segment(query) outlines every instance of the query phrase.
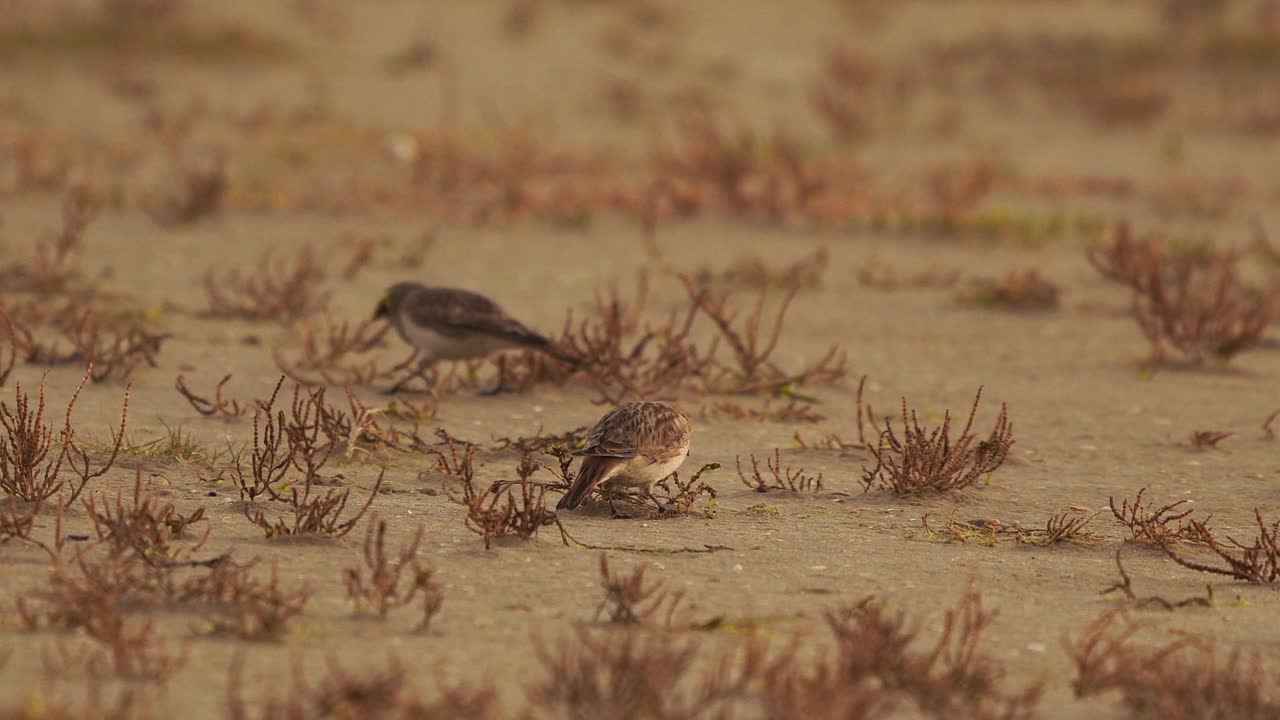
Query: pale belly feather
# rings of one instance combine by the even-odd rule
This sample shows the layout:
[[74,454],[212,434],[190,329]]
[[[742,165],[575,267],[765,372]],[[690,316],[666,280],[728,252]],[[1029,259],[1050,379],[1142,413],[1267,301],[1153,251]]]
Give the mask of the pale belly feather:
[[651,462],[643,457],[631,458],[625,463],[619,465],[602,480],[602,484],[615,488],[626,488],[649,487],[668,476],[681,466],[688,453],[687,446],[677,455],[668,460],[660,462]]
[[399,328],[404,341],[421,351],[428,360],[452,360],[483,357],[504,349],[508,349],[516,345],[512,342],[504,339],[478,333],[472,333],[459,337],[446,336],[428,328],[416,326],[406,322]]

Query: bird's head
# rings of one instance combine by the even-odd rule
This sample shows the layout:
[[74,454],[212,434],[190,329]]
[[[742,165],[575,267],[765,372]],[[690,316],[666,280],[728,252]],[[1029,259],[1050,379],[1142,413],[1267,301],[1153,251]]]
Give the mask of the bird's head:
[[377,305],[373,316],[375,320],[394,317],[404,297],[416,286],[412,283],[404,282],[394,284],[385,290]]

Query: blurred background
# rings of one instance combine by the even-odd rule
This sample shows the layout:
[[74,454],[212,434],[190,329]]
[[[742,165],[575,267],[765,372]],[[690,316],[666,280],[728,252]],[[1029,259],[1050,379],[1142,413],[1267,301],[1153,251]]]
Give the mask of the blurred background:
[[864,0],[810,0],[800,3],[733,0],[479,0],[467,3],[313,0],[194,2],[187,0],[1,0],[0,5],[0,203],[10,205],[84,185],[114,210],[144,212],[160,224],[181,225],[235,212],[390,215],[443,223],[482,224],[532,220],[579,230],[608,215],[646,226],[704,215],[760,223],[1018,239],[1027,242],[1092,231],[1109,216],[1179,224],[1189,232],[1224,219],[1271,215],[1280,199],[1280,170],[1269,152],[1280,132],[1280,3],[1270,0],[868,2]]

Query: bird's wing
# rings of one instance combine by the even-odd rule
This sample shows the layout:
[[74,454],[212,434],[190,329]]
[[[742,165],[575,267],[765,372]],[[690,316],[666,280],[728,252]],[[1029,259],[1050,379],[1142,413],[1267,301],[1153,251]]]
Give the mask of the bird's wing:
[[575,481],[567,493],[557,503],[557,509],[575,509],[588,497],[592,490],[611,474],[614,468],[626,462],[623,458],[594,456],[584,458]]
[[664,403],[644,402],[620,405],[604,415],[590,431],[584,446],[577,454],[581,455],[618,458],[630,458],[642,455],[649,457],[665,456],[670,449],[683,444],[688,435],[687,422],[676,409]]
[[429,328],[445,336],[459,338],[474,333],[503,338],[522,345],[541,346],[549,342],[545,337],[509,316],[494,302],[485,296],[462,289],[424,287],[416,290],[407,297],[403,304],[405,313],[415,324]]

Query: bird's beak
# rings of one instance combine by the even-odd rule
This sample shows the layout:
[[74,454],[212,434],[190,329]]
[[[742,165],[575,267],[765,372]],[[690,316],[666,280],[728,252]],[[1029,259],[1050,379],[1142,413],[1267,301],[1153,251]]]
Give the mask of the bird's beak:
[[379,302],[375,309],[373,319],[376,320],[389,317],[390,315],[390,304],[387,298],[383,297]]

